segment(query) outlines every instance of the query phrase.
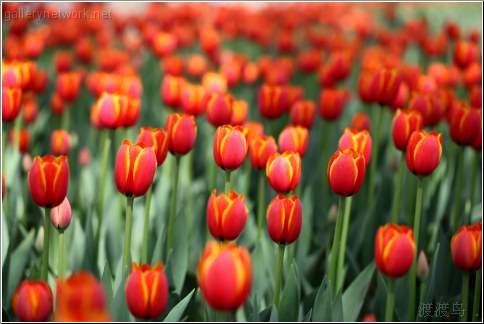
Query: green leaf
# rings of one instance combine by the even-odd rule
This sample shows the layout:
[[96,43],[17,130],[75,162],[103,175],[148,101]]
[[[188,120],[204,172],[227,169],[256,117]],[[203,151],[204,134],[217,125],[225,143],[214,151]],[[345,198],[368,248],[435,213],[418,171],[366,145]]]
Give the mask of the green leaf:
[[294,263],[293,262],[288,275],[287,276],[279,305],[278,318],[282,321],[294,322],[298,320],[300,293],[299,277]]
[[163,224],[159,230],[157,239],[155,244],[151,261],[151,264],[155,264],[163,260],[163,251],[165,250],[164,241],[164,227]]
[[375,269],[375,265],[372,261],[356,278],[345,291],[343,294],[343,318],[345,322],[355,322],[357,319],[367,293],[369,285],[373,276]]
[[179,213],[175,222],[175,226],[174,241],[172,257],[173,257],[172,268],[172,272],[176,291],[179,295],[181,293],[184,283],[188,266],[188,243],[185,220],[185,216],[183,213]]
[[184,312],[192,298],[196,290],[197,289],[193,289],[192,291],[173,308],[163,321],[164,322],[179,322],[182,317]]
[[[435,293],[435,289],[437,285],[442,284],[439,282],[437,282],[437,267],[439,259],[439,252],[440,244],[437,244],[436,250],[432,259],[432,263],[430,271],[426,279],[428,283],[427,288],[424,295],[425,296],[421,303],[426,303],[434,301]],[[418,312],[416,321],[423,321],[427,318],[421,316],[423,312]]]
[[332,321],[335,322],[342,322],[343,320],[343,307],[342,302],[343,304],[342,297],[341,290],[340,290],[335,297],[333,301],[332,310]]
[[[270,319],[271,314],[273,305],[272,305],[270,306],[269,306],[259,312],[259,318],[261,322],[268,322]],[[276,315],[277,317],[277,314]]]
[[305,316],[304,315],[303,322],[311,322],[311,318],[312,312],[313,309],[311,308]]
[[106,260],[105,264],[101,279],[101,282],[104,288],[104,290],[106,294],[107,299],[107,303],[110,304],[113,298],[112,276],[112,274],[108,263]]
[[257,295],[254,295],[254,298],[252,310],[252,321],[254,322],[258,322],[260,321],[259,317],[259,313],[258,311],[259,307],[258,302]]
[[280,321],[278,319],[278,314],[277,309],[275,305],[272,305],[271,310],[269,322],[276,322]]
[[2,227],[2,267],[6,258],[9,245],[9,239],[8,228],[5,217],[1,217]]
[[13,294],[20,283],[21,280],[24,273],[24,270],[31,256],[31,251],[34,241],[34,230],[31,230],[27,236],[13,252],[11,255],[9,270],[8,285],[7,305],[10,305]]
[[297,245],[298,249],[298,255],[306,256],[310,250],[311,244],[313,224],[313,213],[314,209],[312,208],[313,204],[312,199],[312,187],[308,186],[304,191],[302,199],[302,208],[303,214],[302,223],[302,227],[301,231]]
[[327,322],[332,321],[332,294],[331,285],[329,280],[327,276],[325,276],[318,290],[314,303],[313,312],[311,320],[314,322]]
[[126,267],[123,272],[121,281],[113,298],[109,308],[112,315],[114,321],[123,322],[130,321],[129,313],[128,308],[126,303],[125,290],[125,285],[129,272],[128,266]]

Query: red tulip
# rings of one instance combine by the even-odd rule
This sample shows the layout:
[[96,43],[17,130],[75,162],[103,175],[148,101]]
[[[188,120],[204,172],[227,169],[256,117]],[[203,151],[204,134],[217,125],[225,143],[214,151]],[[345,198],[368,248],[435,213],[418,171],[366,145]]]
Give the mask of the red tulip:
[[72,212],[70,204],[66,196],[62,203],[56,207],[53,208],[51,212],[51,221],[54,226],[58,229],[64,230],[64,229],[68,227],[71,222],[72,216]]
[[22,112],[23,121],[26,126],[35,122],[37,118],[39,109],[38,107],[37,100],[34,96],[29,96],[24,99],[24,102]]
[[435,125],[439,122],[443,115],[443,111],[442,106],[437,97],[435,93],[429,94],[413,93],[410,100],[408,104],[408,110],[415,110],[420,112],[423,118],[424,126],[428,126]]
[[309,100],[297,100],[292,106],[290,111],[290,115],[291,123],[295,126],[301,126],[306,128],[311,129],[314,123],[315,117],[315,105],[313,101]]
[[220,95],[216,93],[212,93],[207,99],[206,108],[206,116],[209,123],[216,127],[218,127],[229,123],[231,119],[232,113],[233,99],[231,95]]
[[473,43],[464,41],[458,41],[455,45],[453,55],[454,62],[460,69],[464,69],[468,67],[471,63],[477,60],[478,56],[478,50],[477,46]]
[[249,108],[248,105],[247,101],[243,100],[234,100],[233,103],[232,108],[232,112],[229,124],[234,125],[242,125],[246,122]]
[[402,110],[398,109],[395,114],[392,125],[392,135],[394,144],[397,149],[402,151],[406,151],[409,139],[412,133],[423,129],[423,120],[422,116],[419,111],[413,110]]
[[478,134],[480,125],[482,121],[478,109],[470,108],[464,106],[460,106],[455,109],[451,116],[450,123],[450,135],[453,141],[458,144],[463,146],[472,144]]
[[248,129],[240,126],[236,126],[224,125],[225,126],[218,127],[215,134],[214,141],[213,152],[215,161],[219,167],[223,169],[223,170],[232,171],[240,167],[240,165],[244,162],[248,148],[247,140],[248,142]]
[[408,169],[417,176],[425,176],[432,173],[438,165],[442,154],[442,135],[433,131],[427,133],[424,131],[418,131],[411,134],[408,144],[406,154],[406,160]]
[[274,242],[281,245],[290,244],[298,238],[302,227],[302,206],[299,200],[298,196],[287,197],[283,195],[277,195],[271,202],[268,207],[266,217],[268,225],[268,229],[269,235]]
[[286,151],[281,154],[277,153],[273,153],[269,158],[266,165],[266,173],[270,186],[277,192],[284,193],[288,193],[294,190],[299,183],[301,172],[301,159],[299,153],[290,152]]
[[261,115],[265,118],[270,119],[275,119],[280,117],[286,110],[289,105],[289,96],[286,89],[282,87],[276,86],[272,86],[265,84],[260,88],[258,95],[258,99],[259,111]]
[[51,104],[51,110],[53,114],[59,116],[63,114],[64,110],[65,107],[62,99],[58,94],[54,92],[51,97],[50,106]]
[[62,99],[62,100],[70,102],[75,100],[78,96],[80,91],[81,83],[81,77],[79,72],[66,72],[58,74],[56,86],[56,91]]
[[233,311],[244,304],[250,292],[252,280],[252,270],[250,254],[244,247],[238,246],[233,243],[224,244],[213,242],[208,242],[199,262],[197,269],[197,274],[198,282],[204,298],[207,303],[214,309],[222,311]]
[[169,287],[167,278],[164,272],[164,264],[160,262],[153,267],[147,264],[138,265],[137,263],[132,263],[131,272],[126,282],[125,290],[126,300],[129,310],[135,317],[143,319],[154,319],[160,316],[166,308],[168,297]]
[[62,130],[55,130],[52,132],[50,146],[50,150],[53,155],[67,155],[70,153],[71,147],[71,141],[69,133],[67,131],[60,129]]
[[341,196],[351,196],[357,193],[360,188],[365,176],[366,166],[364,155],[352,149],[340,150],[336,151],[329,162],[327,171],[328,181],[333,192]]
[[194,78],[199,78],[206,72],[207,68],[207,62],[204,56],[197,54],[193,54],[187,58],[186,65],[186,69],[189,75]]
[[68,72],[72,69],[73,60],[73,56],[71,52],[65,51],[57,51],[54,56],[54,63],[57,73],[61,73]]
[[123,126],[126,113],[128,109],[128,97],[122,95],[103,93],[101,97],[97,100],[91,111],[91,119],[95,125],[99,125],[99,127],[104,128],[114,129],[119,128]]
[[208,229],[213,237],[221,241],[234,240],[240,235],[244,228],[248,217],[248,210],[244,202],[244,195],[238,195],[235,191],[231,190],[228,195],[228,196],[222,193],[216,196],[216,190],[214,189],[208,201],[206,213]]
[[346,104],[349,99],[349,91],[345,89],[328,88],[323,90],[320,95],[319,100],[319,108],[320,116],[324,119],[330,121],[335,120],[339,118]]
[[481,268],[482,264],[482,220],[472,225],[463,225],[452,238],[451,243],[451,253],[453,262],[456,267],[462,271],[467,272],[472,272]]
[[177,45],[177,41],[176,37],[172,34],[163,32],[159,32],[159,33],[155,35],[152,41],[153,49],[154,53],[160,58],[166,57],[167,56],[173,53],[176,49]]
[[170,107],[176,108],[180,105],[181,93],[184,86],[185,80],[182,78],[169,75],[164,75],[161,86],[161,97],[164,104]]
[[370,161],[372,150],[372,140],[370,135],[368,131],[364,130],[362,131],[346,128],[344,132],[339,141],[339,149],[342,150],[348,149],[352,149],[364,156],[366,165],[368,165]]
[[20,321],[25,322],[43,322],[48,320],[52,311],[53,302],[53,298],[51,290],[47,283],[44,281],[33,281],[25,280],[18,287],[13,297],[12,306],[15,314]]
[[206,90],[209,95],[214,94],[224,95],[227,91],[227,81],[225,77],[221,74],[216,73],[212,72],[208,72],[203,75],[202,84],[203,86]]
[[200,85],[190,84],[185,84],[181,90],[180,101],[180,105],[183,111],[188,114],[192,115],[197,116],[201,115],[206,107],[207,101],[207,96],[206,91],[204,87]]
[[275,141],[272,136],[258,136],[249,141],[249,159],[252,166],[256,169],[265,169],[267,162],[269,158],[272,154],[277,152],[277,146]]
[[303,127],[289,125],[280,134],[278,140],[279,149],[283,152],[288,151],[297,152],[302,158],[305,154],[307,149],[308,144],[308,140],[309,134],[307,129]]
[[156,170],[156,155],[153,147],[149,147],[143,143],[132,144],[129,140],[124,140],[117,154],[116,159],[114,175],[116,185],[120,193],[128,197],[138,197],[144,195],[148,190],[153,181]]
[[165,129],[168,134],[168,148],[169,152],[177,156],[181,156],[187,154],[194,146],[197,133],[197,127],[194,116],[175,113],[167,116],[166,122]]
[[69,168],[66,156],[56,157],[49,155],[43,157],[37,156],[35,157],[31,168],[28,175],[28,179],[31,196],[35,203],[41,207],[52,208],[60,205],[66,196],[67,192],[69,177]]
[[248,138],[249,142],[253,139],[264,135],[264,127],[262,123],[256,122],[245,122],[243,126],[248,129]]
[[148,147],[153,147],[155,152],[157,163],[158,166],[162,164],[166,158],[168,151],[168,136],[166,132],[161,128],[142,127],[139,131],[137,139],[137,142],[142,142]]
[[392,104],[396,100],[402,80],[402,74],[399,70],[395,69],[377,68],[376,70],[363,72],[361,73],[358,85],[359,92],[361,97],[364,102],[375,102],[387,106]]
[[21,128],[23,129],[15,130],[17,129],[12,129],[9,133],[8,139],[11,146],[14,146],[16,141],[15,137],[18,136],[18,150],[22,153],[26,153],[29,151],[30,147],[30,135],[27,129]]
[[388,224],[384,226],[380,226],[377,232],[375,241],[374,254],[375,261],[379,271],[390,277],[400,277],[406,274],[409,270],[415,257],[416,249],[412,230],[405,225],[399,226],[395,224]]
[[2,201],[3,201],[5,194],[5,179],[3,171],[2,172]]
[[11,87],[13,88],[2,86],[2,122],[8,122],[12,121],[16,119],[19,113],[22,99],[22,92],[21,88],[15,87]]
[[366,130],[369,132],[371,131],[371,120],[370,118],[367,114],[363,113],[357,113],[353,115],[351,124],[351,128],[359,131]]
[[[481,151],[482,149],[482,123],[480,123],[477,134],[472,144],[473,149],[477,151]],[[482,120],[482,110],[483,109],[479,108],[479,112],[480,120]]]

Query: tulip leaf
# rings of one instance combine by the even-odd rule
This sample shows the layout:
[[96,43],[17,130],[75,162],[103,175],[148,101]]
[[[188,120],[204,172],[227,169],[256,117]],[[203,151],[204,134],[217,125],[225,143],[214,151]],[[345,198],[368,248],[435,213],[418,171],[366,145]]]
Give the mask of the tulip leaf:
[[186,276],[188,265],[188,241],[186,229],[185,215],[183,213],[179,213],[177,218],[175,221],[175,230],[173,250],[172,257],[172,271],[175,287],[175,291],[180,295],[183,287]]
[[260,321],[259,316],[259,310],[258,312],[259,307],[257,295],[255,293],[252,308],[252,322],[258,322]]
[[342,303],[343,303],[341,291],[341,289],[336,295],[334,299],[333,298],[332,311],[332,321],[335,322],[343,322],[343,307]]
[[303,322],[311,322],[311,318],[313,309],[311,308],[305,316],[304,315]]
[[303,256],[307,255],[311,246],[312,233],[313,225],[313,213],[314,209],[312,207],[313,204],[312,199],[312,187],[307,187],[304,191],[301,203],[303,216],[302,217],[302,226],[300,235],[297,244],[297,254]]
[[179,322],[182,317],[184,313],[196,290],[197,289],[194,289],[184,298],[171,310],[163,321],[164,322]]
[[[261,322],[268,322],[270,319],[271,314],[273,305],[270,305],[259,312],[259,318]],[[277,314],[276,315],[277,317]]]
[[275,305],[272,305],[271,310],[269,321],[270,322],[276,322],[280,321],[278,319],[278,313],[277,309]]
[[126,281],[129,273],[129,269],[127,266],[122,273],[122,278],[119,284],[116,292],[111,302],[109,309],[114,321],[123,322],[129,321],[130,319],[128,308],[126,303],[125,288]]
[[101,282],[104,288],[105,293],[107,298],[107,304],[110,304],[113,298],[112,276],[112,274],[108,263],[106,260],[105,264],[101,279]]
[[375,269],[375,265],[372,261],[356,278],[345,291],[343,294],[343,317],[344,321],[353,322],[357,320],[360,311],[366,296],[368,289],[370,283],[373,276]]
[[318,290],[314,303],[313,312],[311,320],[314,322],[327,322],[332,321],[332,294],[331,285],[329,280],[327,276],[325,276]]
[[5,217],[1,217],[2,227],[2,267],[6,258],[9,245],[9,239],[8,228]]
[[27,236],[10,255],[10,263],[8,281],[8,288],[7,303],[11,303],[11,298],[21,281],[24,273],[24,270],[31,256],[31,251],[34,241],[34,230],[31,230]]
[[159,230],[158,235],[156,242],[154,246],[153,253],[151,261],[151,264],[155,264],[163,260],[163,251],[165,250],[164,239],[165,234],[164,231],[164,227],[163,224]]
[[294,262],[292,265],[287,276],[279,305],[278,317],[281,321],[285,321],[294,322],[298,320],[300,293],[299,276]]

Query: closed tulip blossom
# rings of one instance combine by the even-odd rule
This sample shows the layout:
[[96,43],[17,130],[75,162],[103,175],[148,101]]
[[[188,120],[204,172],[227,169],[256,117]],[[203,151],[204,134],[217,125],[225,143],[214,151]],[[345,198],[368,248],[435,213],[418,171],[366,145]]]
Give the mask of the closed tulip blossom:
[[149,147],[143,143],[132,144],[129,140],[125,140],[117,153],[114,173],[115,175],[115,182],[118,189],[122,194],[128,197],[138,197],[144,195],[148,190],[153,180],[157,167],[156,156],[153,147]]
[[416,175],[421,176],[425,176],[430,174],[438,167],[442,153],[442,135],[433,131],[427,133],[424,131],[413,132],[410,137],[407,148],[406,157],[407,166],[410,171]]
[[53,298],[51,290],[48,284],[43,280],[36,281],[24,280],[19,286],[15,292],[13,297],[12,304],[13,310],[19,321],[26,322],[43,322],[48,321],[53,309]]
[[69,102],[76,100],[79,94],[81,85],[81,77],[79,72],[63,72],[58,75],[56,85],[56,91],[63,100]]
[[464,106],[458,106],[453,112],[450,119],[450,135],[453,141],[458,144],[462,146],[471,145],[478,134],[480,125],[482,122],[482,120],[478,109],[472,108],[468,108]]
[[225,125],[218,128],[215,134],[213,152],[215,161],[218,166],[224,170],[228,171],[232,171],[240,167],[244,161],[248,150],[248,146],[247,142],[248,138],[248,129],[240,126],[235,126]]
[[276,192],[283,193],[288,193],[294,190],[299,183],[301,172],[301,159],[298,153],[287,151],[281,154],[276,152],[269,157],[266,166],[266,173],[270,185]]
[[333,192],[341,196],[352,196],[358,192],[365,177],[366,164],[364,155],[352,149],[346,149],[342,150],[336,151],[329,162],[327,171],[328,181]]
[[198,116],[202,114],[206,108],[208,96],[204,87],[200,85],[185,84],[182,89],[180,96],[180,106],[184,112],[191,115]]
[[416,249],[412,230],[404,225],[400,226],[393,224],[389,224],[379,227],[376,235],[374,251],[374,256],[377,267],[381,272],[390,277],[400,277],[406,274],[409,270],[415,257]]
[[221,241],[234,240],[240,235],[246,223],[248,216],[248,211],[244,201],[244,195],[235,193],[232,189],[227,196],[223,192],[216,197],[216,190],[214,189],[208,201],[206,212],[208,229],[213,237]]
[[100,128],[104,128],[113,129],[120,128],[123,126],[126,113],[128,109],[129,100],[127,96],[115,94],[103,93],[101,97],[97,100],[92,109],[91,114],[91,119],[96,127],[96,125]]
[[229,124],[231,119],[233,106],[233,98],[230,94],[225,95],[221,95],[216,93],[212,93],[208,98],[206,102],[206,116],[209,123],[216,127],[223,126],[221,125]]
[[52,154],[57,155],[67,155],[70,153],[71,147],[71,141],[70,136],[68,132],[64,130],[54,130],[52,133],[51,137],[51,141],[50,148]]
[[177,156],[181,156],[186,154],[191,151],[195,143],[197,132],[197,126],[195,120],[193,116],[175,113],[176,114],[169,114],[166,120],[165,129],[168,134],[168,148],[169,152]]
[[283,115],[286,110],[286,108],[289,104],[289,95],[287,91],[284,87],[276,86],[272,86],[265,83],[260,89],[258,95],[258,101],[259,111],[261,115],[265,118],[270,119],[274,119],[278,118]]
[[302,227],[302,206],[298,196],[287,197],[283,195],[277,195],[270,203],[267,209],[266,219],[268,224],[268,230],[270,238],[276,243],[284,245],[286,244],[290,244],[298,238]]
[[139,131],[137,139],[137,142],[141,142],[145,144],[145,145],[149,147],[153,147],[156,155],[157,165],[159,166],[165,161],[168,151],[168,134],[161,128],[142,127]]
[[249,160],[253,168],[261,170],[266,168],[267,161],[272,154],[277,152],[277,144],[272,136],[259,136],[249,141]]
[[302,157],[304,156],[307,150],[309,133],[307,129],[303,127],[295,126],[288,126],[280,133],[278,141],[279,149],[283,152],[288,151],[297,152]]
[[125,287],[126,302],[131,313],[136,317],[142,319],[155,319],[161,315],[167,306],[169,288],[168,281],[164,271],[164,264],[160,262],[153,267],[147,264],[138,265],[137,263],[133,263],[131,267],[131,272],[127,279]]
[[225,244],[213,242],[208,242],[198,264],[197,271],[197,279],[204,298],[208,305],[212,308],[219,311],[234,311],[245,303],[249,295],[252,282],[252,271],[251,258],[249,253],[244,247],[229,243]]
[[482,220],[472,225],[464,225],[453,235],[451,242],[451,254],[454,265],[460,270],[466,272],[471,272],[476,271],[482,267]]
[[180,106],[180,102],[181,98],[182,90],[184,88],[185,80],[182,78],[169,75],[164,75],[161,86],[161,98],[164,104],[170,107],[176,108]]
[[351,128],[359,131],[366,130],[369,132],[371,131],[371,120],[367,114],[363,113],[358,113],[353,115],[351,124]]
[[2,86],[2,122],[10,122],[16,119],[19,113],[22,99],[22,92],[21,88],[17,87],[10,87]]
[[311,130],[315,120],[316,108],[314,102],[310,100],[297,100],[292,106],[290,111],[290,115],[291,123],[295,126],[301,126]]
[[63,230],[68,227],[71,222],[72,218],[72,212],[71,207],[69,201],[66,197],[61,204],[56,207],[53,208],[51,212],[51,221],[54,226],[55,227],[60,230]]
[[368,131],[364,130],[362,131],[358,131],[353,129],[345,128],[344,132],[339,141],[339,149],[343,150],[346,149],[352,149],[364,155],[365,159],[366,165],[368,165],[370,161],[372,149],[372,140],[370,135]]
[[249,109],[247,101],[243,100],[234,100],[233,102],[231,118],[229,123],[232,125],[242,125],[246,122]]
[[320,95],[319,100],[319,108],[320,116],[325,120],[332,121],[338,119],[342,113],[344,108],[346,104],[349,99],[349,91],[345,89],[328,88],[323,90]]
[[418,111],[412,110],[402,110],[398,109],[395,114],[392,125],[392,136],[394,145],[397,149],[402,151],[406,151],[409,139],[412,133],[423,129],[423,120],[422,116]]

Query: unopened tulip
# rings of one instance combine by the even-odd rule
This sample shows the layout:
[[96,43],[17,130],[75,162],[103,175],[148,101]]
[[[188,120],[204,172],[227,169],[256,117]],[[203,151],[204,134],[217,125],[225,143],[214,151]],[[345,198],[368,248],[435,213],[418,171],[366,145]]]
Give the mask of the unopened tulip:
[[12,303],[13,310],[18,319],[23,322],[43,322],[48,320],[52,312],[53,302],[53,298],[51,290],[49,286],[46,282],[41,280],[37,281],[24,280],[20,285],[15,292]]
[[127,305],[131,313],[136,317],[142,319],[149,319],[153,320],[161,315],[167,306],[169,287],[167,278],[164,272],[164,264],[160,262],[153,267],[147,264],[138,265],[137,263],[133,263],[131,267],[131,272],[126,282],[125,291]]
[[184,112],[191,115],[198,116],[202,114],[206,108],[208,96],[204,87],[200,85],[190,84],[185,84],[181,90],[180,101],[180,106]]
[[299,183],[301,172],[301,159],[298,153],[286,151],[281,154],[277,153],[272,154],[269,158],[266,165],[266,173],[270,185],[276,192],[283,193],[288,193],[294,190]]
[[221,311],[233,311],[243,305],[247,299],[250,292],[252,281],[252,268],[250,254],[244,247],[236,245],[232,243],[225,244],[213,242],[208,242],[198,264],[197,271],[197,277],[199,285],[205,300],[213,309]]
[[92,109],[91,114],[91,119],[95,125],[99,125],[99,127],[104,128],[114,129],[122,127],[124,122],[124,118],[128,109],[128,97],[123,95],[103,93],[101,97],[97,100]]
[[143,143],[132,144],[129,140],[125,140],[117,153],[114,174],[115,182],[118,189],[122,194],[128,197],[138,197],[144,195],[148,190],[153,180],[156,170],[157,165],[155,152],[153,147],[149,147]]
[[56,207],[53,208],[51,212],[51,221],[54,226],[55,227],[60,230],[63,230],[68,227],[71,222],[72,216],[72,212],[70,204],[67,198],[68,197],[66,197],[61,204]]
[[246,122],[249,108],[248,105],[247,101],[243,100],[234,100],[233,103],[232,108],[232,112],[229,124],[234,125],[242,125]]
[[208,72],[206,73],[205,73],[202,80],[202,84],[203,86],[206,90],[208,94],[217,94],[222,95],[226,94],[227,90],[227,82],[226,77],[221,74],[212,72]]
[[342,196],[351,196],[358,192],[365,177],[366,165],[364,155],[352,149],[337,150],[329,162],[327,172],[328,180],[330,187],[335,194]]
[[259,111],[261,115],[265,118],[270,119],[275,119],[280,117],[286,110],[289,105],[289,96],[287,91],[284,87],[274,86],[264,84],[260,89],[258,95],[258,101]]
[[37,102],[37,99],[33,96],[29,96],[24,99],[24,101],[22,111],[22,115],[24,124],[27,125],[34,123],[37,119],[38,114],[39,110]]
[[18,87],[11,87],[13,88],[2,86],[2,122],[10,122],[16,119],[19,113],[22,99],[22,90]]
[[70,153],[71,149],[71,139],[69,134],[67,131],[60,129],[62,130],[55,130],[52,132],[50,146],[50,150],[53,155],[67,155]]
[[53,93],[51,97],[50,104],[52,113],[55,115],[59,116],[63,114],[65,106],[63,101],[61,97],[56,93]]
[[314,123],[316,110],[314,102],[310,100],[297,100],[292,106],[290,111],[290,115],[291,123],[295,126],[301,126],[306,128],[311,129]]
[[180,101],[182,89],[184,86],[185,80],[182,78],[168,75],[164,75],[161,86],[161,97],[164,104],[170,107],[174,107],[175,108],[180,106]]
[[304,156],[307,150],[309,136],[309,132],[306,128],[298,126],[293,126],[289,125],[280,134],[278,140],[278,145],[281,152],[289,151],[296,152],[302,157]]
[[471,145],[478,134],[480,125],[482,121],[478,109],[470,108],[463,106],[458,106],[453,112],[450,119],[450,135],[453,141],[458,144],[463,146],[467,145]]
[[390,277],[400,277],[404,275],[409,271],[414,259],[416,251],[415,243],[412,230],[405,225],[399,226],[395,224],[389,224],[379,227],[376,235],[374,251],[374,256],[377,267],[379,271]]
[[227,196],[223,192],[216,197],[216,190],[214,189],[208,201],[206,213],[208,229],[213,237],[221,241],[234,240],[239,236],[244,228],[248,217],[248,211],[244,201],[244,195],[235,193],[232,189]]
[[320,95],[319,100],[319,108],[320,116],[324,119],[330,121],[338,119],[342,113],[345,106],[349,98],[349,94],[348,90],[344,89],[329,88],[323,90]]
[[141,142],[145,144],[145,145],[149,147],[153,147],[155,152],[157,163],[158,166],[162,164],[166,158],[168,151],[168,134],[161,128],[142,127],[139,131],[137,139],[137,142]]
[[248,148],[248,129],[241,126],[235,126],[226,125],[218,127],[216,133],[215,132],[213,151],[215,161],[220,168],[227,171],[232,171],[240,167],[240,165],[244,162]]
[[81,77],[79,72],[65,72],[59,74],[57,78],[56,91],[62,99],[62,100],[70,102],[74,101],[78,96],[80,91],[81,83]]
[[392,136],[394,145],[397,149],[402,151],[406,151],[409,139],[412,133],[423,129],[423,120],[422,116],[419,111],[413,110],[402,110],[398,109],[395,114],[392,125]]
[[208,98],[206,104],[206,117],[210,124],[217,127],[230,123],[232,113],[233,99],[231,95],[220,95],[216,93],[212,93]]
[[176,37],[172,34],[163,32],[158,32],[154,37],[152,41],[153,49],[154,53],[160,58],[166,57],[167,56],[173,53],[176,49],[177,45],[177,41]]
[[197,132],[197,127],[194,116],[183,114],[175,113],[167,116],[166,122],[165,129],[168,134],[168,148],[169,152],[177,156],[181,156],[186,154],[191,151],[195,143]]
[[425,253],[422,249],[422,251],[420,251],[417,262],[417,275],[422,279],[423,279],[428,275],[429,271],[429,266],[427,258]]
[[351,124],[351,128],[359,131],[366,130],[369,132],[371,131],[371,120],[369,116],[367,114],[363,113],[357,113],[353,115]]
[[269,158],[272,154],[277,152],[277,146],[275,141],[272,136],[259,136],[249,141],[249,159],[252,166],[256,169],[265,169],[267,162]]
[[413,132],[410,137],[407,148],[406,157],[407,166],[410,171],[416,175],[421,176],[425,176],[431,174],[439,164],[442,153],[442,135],[433,131],[427,133],[423,130],[418,132]]
[[372,140],[370,135],[368,131],[364,130],[362,131],[358,131],[353,129],[345,128],[344,132],[339,141],[339,149],[342,150],[348,149],[352,149],[359,153],[364,155],[365,159],[366,165],[368,165],[370,161],[372,150]]
[[452,238],[451,243],[451,253],[453,262],[456,267],[462,271],[467,272],[472,272],[481,268],[482,264],[482,220],[472,225],[463,225]]
[[464,41],[458,41],[455,45],[453,55],[454,63],[461,69],[465,69],[473,62],[478,59],[478,50],[477,46],[473,43]]
[[298,196],[287,197],[283,195],[277,195],[271,202],[268,207],[266,217],[268,225],[268,229],[269,235],[274,242],[281,245],[290,244],[298,238],[302,227],[302,206],[299,200]]

